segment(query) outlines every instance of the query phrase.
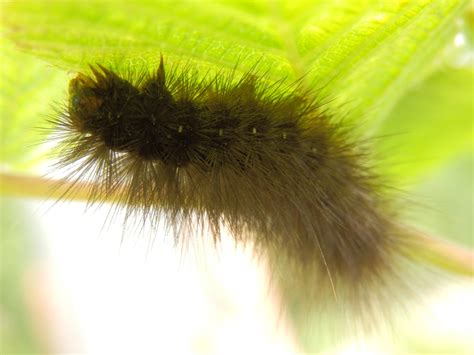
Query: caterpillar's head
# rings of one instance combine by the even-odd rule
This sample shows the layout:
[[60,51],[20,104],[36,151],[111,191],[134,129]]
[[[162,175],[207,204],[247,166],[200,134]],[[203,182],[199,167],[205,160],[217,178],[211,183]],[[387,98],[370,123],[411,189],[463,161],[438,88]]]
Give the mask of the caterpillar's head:
[[70,81],[69,86],[69,102],[68,111],[71,123],[76,130],[82,133],[92,133],[93,129],[91,122],[98,113],[103,103],[103,98],[102,98],[94,92],[95,84],[91,78],[81,73],[79,73],[75,78]]
[[126,149],[129,139],[126,125],[129,123],[124,121],[124,117],[135,117],[136,107],[128,103],[140,94],[138,89],[126,80],[119,77],[118,75],[102,66],[90,66],[93,76],[88,76],[80,73],[69,83],[69,105],[68,109],[69,117],[72,126],[78,133],[93,135],[102,140],[108,148],[118,151]]
[[[155,158],[163,154],[163,145],[174,145],[173,137],[175,133],[171,126],[175,125],[179,128],[172,113],[176,111],[176,102],[166,85],[163,58],[159,67],[153,75],[143,75],[138,82],[131,82],[119,76],[112,71],[100,65],[90,67],[92,75],[87,75],[80,73],[70,82],[69,91],[68,119],[71,129],[82,135],[90,136],[112,151],[123,152],[133,152],[141,156]],[[185,136],[184,133],[177,136]]]
[[174,102],[173,98],[166,86],[163,59],[162,57],[158,70],[149,80],[145,80],[142,85],[135,85],[120,77],[112,71],[100,65],[90,67],[93,76],[80,73],[69,83],[69,100],[68,113],[73,126],[78,132],[96,134],[100,128],[122,125],[124,117],[140,119],[140,114],[148,109],[152,109],[158,117],[165,115]]

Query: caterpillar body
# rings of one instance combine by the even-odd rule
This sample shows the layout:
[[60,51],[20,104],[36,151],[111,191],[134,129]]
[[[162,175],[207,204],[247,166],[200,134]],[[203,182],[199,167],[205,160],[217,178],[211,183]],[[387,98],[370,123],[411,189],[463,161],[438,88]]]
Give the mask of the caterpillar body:
[[205,224],[209,225],[214,237],[217,241],[224,225],[238,242],[252,243],[257,252],[271,257],[274,262],[291,265],[290,278],[317,291],[307,297],[330,293],[349,292],[349,299],[369,309],[367,290],[384,286],[388,278],[394,278],[400,238],[393,222],[393,209],[381,192],[381,184],[368,165],[365,152],[351,136],[350,130],[334,118],[311,92],[303,90],[300,85],[290,85],[283,91],[280,83],[270,87],[252,71],[236,80],[234,76],[218,75],[201,79],[187,71],[166,70],[162,57],[158,69],[153,73],[128,78],[100,65],[92,65],[90,74],[81,73],[71,80],[69,105],[55,119],[56,132],[60,140],[60,165],[77,165],[70,179],[85,178],[92,179],[91,201],[97,200],[100,194],[113,194],[121,190],[119,202],[128,206],[128,215],[137,214],[145,220],[155,221],[164,218],[179,239],[196,232]]

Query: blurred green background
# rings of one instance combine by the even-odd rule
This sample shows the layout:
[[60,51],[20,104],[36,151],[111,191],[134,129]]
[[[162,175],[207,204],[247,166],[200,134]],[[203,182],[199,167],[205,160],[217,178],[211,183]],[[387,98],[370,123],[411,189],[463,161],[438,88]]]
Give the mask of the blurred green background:
[[[231,71],[238,60],[238,71],[246,72],[258,60],[260,70],[267,72],[269,82],[285,78],[291,81],[304,75],[305,83],[331,97],[330,109],[337,111],[342,106],[349,119],[357,123],[357,134],[373,138],[378,168],[415,202],[415,206],[403,212],[407,221],[427,232],[472,247],[473,164],[474,68],[474,6],[466,1],[451,0],[393,1],[352,0],[329,1],[222,1],[150,1],[85,3],[78,1],[2,3],[0,96],[1,172],[41,174],[49,150],[37,144],[45,138],[33,127],[44,126],[48,115],[54,114],[54,106],[65,102],[68,81],[72,73],[96,62],[113,65],[124,70],[130,66],[155,66],[161,52],[170,64],[191,63],[202,71]],[[38,233],[21,200],[2,197],[0,206],[1,220],[1,353],[34,353],[43,351],[31,328],[21,289],[24,272],[35,254],[34,234]],[[434,345],[410,341],[416,352],[437,351]],[[467,351],[454,345],[448,351]]]

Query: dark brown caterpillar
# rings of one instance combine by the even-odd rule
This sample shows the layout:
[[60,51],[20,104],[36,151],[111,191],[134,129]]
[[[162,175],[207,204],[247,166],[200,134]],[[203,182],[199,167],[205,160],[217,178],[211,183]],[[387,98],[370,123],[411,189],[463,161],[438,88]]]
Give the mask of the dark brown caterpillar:
[[70,82],[70,103],[56,120],[57,133],[61,141],[61,165],[77,166],[70,179],[87,178],[96,186],[91,192],[91,200],[95,201],[102,194],[111,195],[120,190],[126,191],[118,202],[126,205],[130,213],[152,222],[164,218],[179,240],[199,231],[208,223],[215,239],[219,239],[221,227],[226,226],[238,242],[251,242],[258,253],[268,256],[273,264],[284,265],[288,287],[306,287],[308,299],[340,296],[368,312],[373,312],[372,297],[380,301],[389,280],[395,280],[401,241],[393,222],[394,216],[391,205],[382,197],[381,184],[366,163],[366,153],[351,136],[351,132],[327,112],[323,104],[298,85],[288,86],[284,95],[281,83],[270,88],[252,72],[237,80],[232,76],[216,76],[199,80],[195,74],[173,70],[165,74],[163,59],[155,73],[125,78],[102,66],[91,66],[92,75],[80,74]]

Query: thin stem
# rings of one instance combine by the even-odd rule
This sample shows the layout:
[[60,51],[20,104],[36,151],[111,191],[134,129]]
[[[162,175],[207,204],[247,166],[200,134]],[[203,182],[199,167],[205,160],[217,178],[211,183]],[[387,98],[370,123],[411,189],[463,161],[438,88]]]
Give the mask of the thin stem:
[[[82,201],[88,201],[92,185],[86,183],[74,182],[63,180],[55,180],[42,177],[7,173],[4,172],[0,174],[0,195],[7,196],[52,199],[62,199]],[[116,195],[103,195],[98,197],[102,201],[112,201]]]
[[[434,237],[407,226],[400,226],[401,230],[405,233],[410,243],[410,247],[406,249],[405,254],[413,260],[429,264],[446,271],[460,275],[474,276],[474,252],[471,250],[443,239]],[[34,198],[49,198],[53,199],[64,198],[70,200],[75,200],[84,201],[88,200],[91,189],[91,185],[86,183],[73,183],[69,181],[46,179],[46,178],[5,173],[0,173],[0,195]],[[97,196],[101,201],[118,201],[120,192],[116,193],[118,194]]]
[[399,226],[408,238],[409,246],[405,251],[405,255],[413,260],[427,263],[435,266],[443,270],[456,274],[466,276],[474,276],[474,252],[471,250],[442,238],[438,238],[427,234],[408,226]]

